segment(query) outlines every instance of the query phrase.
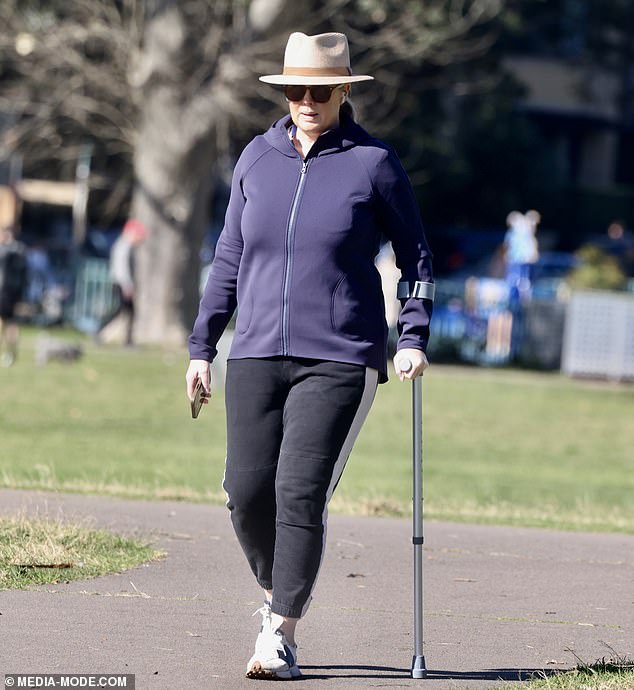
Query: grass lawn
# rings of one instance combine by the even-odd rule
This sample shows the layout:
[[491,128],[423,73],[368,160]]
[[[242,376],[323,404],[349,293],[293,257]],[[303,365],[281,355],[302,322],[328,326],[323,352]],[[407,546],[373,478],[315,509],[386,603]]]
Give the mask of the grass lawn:
[[[627,658],[618,658],[603,659],[591,664],[581,662],[573,671],[556,672],[552,674],[542,674],[524,684],[525,690],[631,690],[634,685],[634,663]],[[515,684],[501,689],[502,690],[512,690],[519,687]]]
[[[634,386],[573,381],[556,374],[435,366],[424,377],[425,512],[430,518],[634,533]],[[39,368],[33,364],[34,334],[26,334],[21,358],[12,369],[0,369],[0,486],[94,492],[132,497],[224,501],[221,486],[225,450],[224,405],[221,392],[216,393],[197,421],[191,420],[184,390],[185,352],[97,349],[86,343],[86,356],[76,364],[51,363]],[[332,503],[332,511],[380,514],[408,514],[411,506],[411,388],[394,378],[381,387]]]
[[14,517],[0,517],[0,591],[8,589],[24,589],[34,585],[81,579],[129,569],[160,556],[161,552],[153,550],[148,544],[83,525],[52,521],[46,518],[30,518],[21,515]]

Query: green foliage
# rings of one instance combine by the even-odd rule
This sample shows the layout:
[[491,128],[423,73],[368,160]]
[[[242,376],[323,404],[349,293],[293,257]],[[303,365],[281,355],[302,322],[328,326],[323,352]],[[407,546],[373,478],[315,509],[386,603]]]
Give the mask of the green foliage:
[[567,284],[573,289],[590,289],[623,290],[627,282],[627,277],[623,271],[617,259],[613,256],[592,245],[584,245],[576,254],[580,261],[580,265],[571,271],[566,278]]

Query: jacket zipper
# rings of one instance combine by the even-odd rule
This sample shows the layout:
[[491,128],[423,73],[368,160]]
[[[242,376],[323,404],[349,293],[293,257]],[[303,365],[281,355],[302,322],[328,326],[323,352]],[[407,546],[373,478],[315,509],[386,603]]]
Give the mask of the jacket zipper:
[[293,253],[292,255],[294,233],[297,219],[297,212],[301,199],[305,183],[308,166],[308,161],[304,160],[301,167],[299,179],[292,201],[288,224],[287,224],[285,241],[286,257],[283,281],[282,314],[281,324],[282,332],[282,354],[287,357],[290,351],[289,334],[289,309],[290,287],[290,278],[293,260]]

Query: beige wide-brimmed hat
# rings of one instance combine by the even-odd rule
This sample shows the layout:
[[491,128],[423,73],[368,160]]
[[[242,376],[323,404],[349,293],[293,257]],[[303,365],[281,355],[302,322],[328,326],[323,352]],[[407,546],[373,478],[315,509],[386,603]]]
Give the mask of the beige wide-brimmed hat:
[[289,37],[285,52],[283,74],[261,76],[260,80],[269,84],[290,85],[330,85],[357,82],[375,79],[368,75],[352,75],[350,64],[349,50],[347,38],[344,34],[332,32],[309,36],[300,32],[294,32]]

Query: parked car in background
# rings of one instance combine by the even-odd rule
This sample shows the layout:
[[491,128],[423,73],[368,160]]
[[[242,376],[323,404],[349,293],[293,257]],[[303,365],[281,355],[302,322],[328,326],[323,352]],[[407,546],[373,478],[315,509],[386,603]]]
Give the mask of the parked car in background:
[[537,262],[533,264],[531,274],[532,298],[536,300],[554,300],[562,298],[565,291],[561,289],[565,282],[566,276],[573,270],[580,265],[581,260],[574,253],[554,251],[548,251],[541,254]]

